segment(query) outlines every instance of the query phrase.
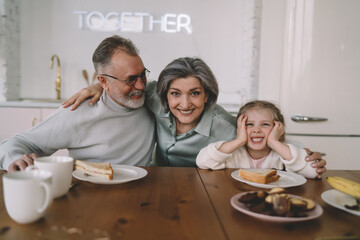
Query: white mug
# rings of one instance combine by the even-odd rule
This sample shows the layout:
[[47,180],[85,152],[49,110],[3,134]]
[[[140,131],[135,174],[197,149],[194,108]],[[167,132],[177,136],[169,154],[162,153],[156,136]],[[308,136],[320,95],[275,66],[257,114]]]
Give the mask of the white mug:
[[41,218],[45,214],[53,199],[52,196],[51,190],[52,173],[49,171],[34,170],[36,171],[19,171],[3,174],[3,184],[4,198],[6,209],[10,217],[15,221],[22,224],[31,223]]
[[39,157],[34,160],[34,166],[30,166],[26,168],[27,171],[33,169],[46,170],[50,171],[53,175],[52,184],[52,190],[54,198],[60,197],[64,195],[68,192],[72,180],[73,162],[73,158],[69,157],[61,156],[50,156],[46,157]]

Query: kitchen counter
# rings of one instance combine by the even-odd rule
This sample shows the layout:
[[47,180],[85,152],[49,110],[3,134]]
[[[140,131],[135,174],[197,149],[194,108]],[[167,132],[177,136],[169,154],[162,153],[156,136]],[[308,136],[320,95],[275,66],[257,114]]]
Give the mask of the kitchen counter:
[[56,102],[38,101],[32,101],[28,100],[30,101],[6,101],[0,102],[0,107],[19,108],[57,108],[61,106],[61,101]]

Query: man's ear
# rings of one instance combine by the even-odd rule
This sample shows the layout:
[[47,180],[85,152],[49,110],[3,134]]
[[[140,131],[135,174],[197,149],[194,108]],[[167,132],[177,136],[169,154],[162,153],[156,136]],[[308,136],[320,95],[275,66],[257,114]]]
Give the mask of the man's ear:
[[99,75],[98,74],[97,78],[99,82],[104,90],[108,90],[108,82],[103,76]]

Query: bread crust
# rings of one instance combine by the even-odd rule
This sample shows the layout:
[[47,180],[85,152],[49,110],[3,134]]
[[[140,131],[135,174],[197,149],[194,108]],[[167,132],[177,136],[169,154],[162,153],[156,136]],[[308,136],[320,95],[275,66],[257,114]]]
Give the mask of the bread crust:
[[75,160],[75,169],[79,170],[89,175],[94,176],[95,176],[111,180],[112,178],[113,180],[113,170],[110,163],[106,163],[98,162],[100,163],[91,162],[87,162],[79,160]]
[[278,180],[280,177],[275,169],[240,169],[239,171],[240,177],[241,177],[246,180],[257,183],[263,184],[267,184]]

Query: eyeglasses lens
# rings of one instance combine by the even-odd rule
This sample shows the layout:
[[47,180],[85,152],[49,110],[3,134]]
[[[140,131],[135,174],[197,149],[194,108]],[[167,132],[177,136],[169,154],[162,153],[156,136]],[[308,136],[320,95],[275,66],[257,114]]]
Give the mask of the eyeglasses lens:
[[141,80],[145,83],[147,79],[147,77],[150,71],[146,69],[141,73],[141,74],[137,76],[133,76],[129,77],[127,81],[126,80],[127,84],[132,85],[134,85],[139,77],[140,77]]

